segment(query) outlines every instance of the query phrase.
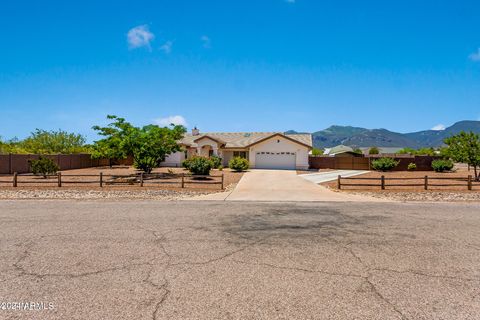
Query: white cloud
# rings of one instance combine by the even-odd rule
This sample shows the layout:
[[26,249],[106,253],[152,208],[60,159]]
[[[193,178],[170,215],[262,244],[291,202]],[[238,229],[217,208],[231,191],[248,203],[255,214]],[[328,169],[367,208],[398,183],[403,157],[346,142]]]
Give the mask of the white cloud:
[[470,54],[469,56],[470,60],[478,62],[476,61],[480,61],[480,48],[477,49],[479,50],[475,53]]
[[175,116],[170,116],[163,118],[159,118],[154,120],[155,124],[156,124],[163,127],[165,126],[169,126],[171,124],[187,126],[187,124],[186,120],[183,116],[179,115],[173,115]]
[[150,42],[154,40],[155,36],[152,32],[149,31],[149,29],[148,25],[141,25],[133,28],[128,31],[127,36],[127,41],[130,49],[133,49],[143,47],[148,47],[150,50]]
[[205,48],[211,48],[211,40],[208,36],[204,35],[202,36],[201,36],[200,40],[202,41],[204,49]]
[[172,49],[173,43],[172,41],[168,41],[164,43],[160,48],[160,50],[164,51],[167,54],[171,53]]
[[443,124],[437,124],[437,125],[431,128],[431,130],[440,131],[442,131],[446,129],[446,126]]

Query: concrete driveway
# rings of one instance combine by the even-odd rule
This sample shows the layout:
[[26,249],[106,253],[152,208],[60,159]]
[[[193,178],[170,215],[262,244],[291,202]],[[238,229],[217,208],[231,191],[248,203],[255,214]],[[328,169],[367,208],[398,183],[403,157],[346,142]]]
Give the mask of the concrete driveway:
[[315,183],[318,184],[326,182],[333,181],[337,179],[339,175],[343,177],[351,177],[367,173],[370,171],[360,170],[334,170],[332,171],[321,172],[299,175],[299,176],[307,180]]
[[479,319],[480,310],[480,205],[471,204],[331,203],[167,202],[157,201],[0,201],[0,302],[36,302],[53,303],[49,310],[9,310],[0,308],[0,319],[86,319],[90,320],[105,319],[125,320],[136,319],[207,319],[265,319],[353,319],[364,320],[409,319]]
[[362,196],[345,194],[331,191],[324,187],[302,178],[294,170],[259,170],[256,169],[246,172],[233,191],[229,193],[222,193],[197,197],[193,200],[214,200],[237,201],[380,201],[380,200]]

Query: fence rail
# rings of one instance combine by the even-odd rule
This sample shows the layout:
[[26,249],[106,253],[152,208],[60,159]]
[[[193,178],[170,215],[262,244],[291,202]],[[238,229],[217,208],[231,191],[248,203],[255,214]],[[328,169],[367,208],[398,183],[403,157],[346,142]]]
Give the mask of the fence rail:
[[[344,187],[378,187],[382,190],[384,190],[388,187],[423,187],[424,190],[429,190],[430,187],[464,187],[469,191],[473,190],[474,181],[471,175],[464,178],[462,177],[436,177],[428,176],[412,178],[400,178],[396,177],[388,178],[383,175],[380,177],[342,177],[340,174],[337,179],[337,189],[341,189]],[[464,182],[462,183],[431,183],[436,180],[445,181]],[[422,181],[419,183],[399,183],[396,181],[416,181],[418,180]],[[353,181],[353,183],[344,183],[344,181]],[[362,183],[362,181],[368,181],[368,183]],[[387,183],[390,181],[394,183]]]
[[[18,187],[21,185],[34,185],[38,184],[43,185],[49,184],[61,187],[65,185],[88,184],[95,184],[102,188],[106,186],[138,186],[140,187],[166,184],[167,185],[177,185],[181,188],[186,188],[186,185],[219,185],[222,191],[224,188],[224,174],[218,175],[192,175],[183,173],[177,174],[155,174],[144,174],[146,173],[124,175],[112,174],[105,174],[101,172],[98,174],[63,174],[60,172],[56,174],[40,175],[35,175],[30,173],[22,174],[15,173],[12,175],[0,175],[0,187],[5,186]],[[75,180],[75,178],[92,178],[88,180]]]

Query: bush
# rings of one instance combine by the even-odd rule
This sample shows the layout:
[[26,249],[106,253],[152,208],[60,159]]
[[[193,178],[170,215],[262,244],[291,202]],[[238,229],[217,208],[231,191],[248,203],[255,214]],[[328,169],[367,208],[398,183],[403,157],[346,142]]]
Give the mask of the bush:
[[216,155],[212,155],[210,158],[210,160],[211,160],[213,164],[213,168],[215,169],[219,169],[219,168],[222,164],[222,158]]
[[375,155],[380,153],[379,149],[377,148],[379,147],[371,147],[369,150],[368,154],[371,155]]
[[233,157],[229,162],[229,168],[235,171],[239,172],[247,170],[249,167],[249,162],[247,159],[239,157]]
[[399,161],[397,161],[392,158],[388,158],[384,157],[385,158],[382,158],[372,161],[372,167],[374,170],[381,171],[387,171],[391,170],[396,167],[399,163]]
[[49,158],[39,157],[39,159],[37,160],[29,160],[29,164],[33,173],[35,174],[39,174],[43,175],[44,178],[47,178],[47,174],[55,174],[60,169],[58,165],[53,161]]
[[443,172],[452,170],[454,166],[454,164],[451,160],[445,159],[440,159],[432,161],[432,167],[435,172]]
[[208,175],[210,174],[210,170],[214,167],[213,161],[211,159],[204,157],[198,156],[194,156],[193,158],[187,159],[182,162],[183,167],[190,171],[192,174],[197,175]]
[[153,169],[154,168],[158,166],[158,162],[155,158],[148,156],[143,156],[145,157],[140,157],[134,160],[134,164],[133,164],[135,168],[143,171],[146,173],[151,173]]
[[417,167],[415,163],[409,163],[407,169],[407,170],[412,171],[417,169]]

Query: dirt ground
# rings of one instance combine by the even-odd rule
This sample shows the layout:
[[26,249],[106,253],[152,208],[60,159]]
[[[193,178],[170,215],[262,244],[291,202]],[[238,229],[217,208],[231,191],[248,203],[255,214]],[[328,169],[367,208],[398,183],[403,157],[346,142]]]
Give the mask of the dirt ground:
[[[211,171],[211,177],[204,180],[197,180],[190,177],[185,178],[185,188],[181,188],[181,177],[173,175],[162,179],[153,179],[145,178],[143,188],[137,184],[133,185],[127,181],[123,184],[117,185],[111,185],[109,181],[116,176],[133,175],[141,173],[133,167],[123,166],[114,166],[113,168],[107,167],[97,167],[62,171],[62,189],[115,190],[142,190],[146,188],[182,191],[217,192],[221,191],[220,177],[223,173],[224,179],[224,189],[237,183],[243,175],[243,173],[234,172],[229,169]],[[57,177],[50,177],[47,179],[30,175],[28,176],[18,175],[18,189],[57,188]],[[175,168],[163,167],[154,169],[152,173],[183,173],[188,174],[188,171],[182,168]],[[0,188],[5,189],[15,189],[12,185],[12,175],[7,176],[0,176]],[[103,188],[100,188],[99,181],[99,175],[102,171],[104,181]],[[70,175],[86,175],[80,177]]]
[[[424,177],[429,176],[429,191],[445,191],[468,192],[467,183],[467,178],[470,174],[474,178],[473,170],[470,171],[466,168],[461,167],[452,172],[439,173],[432,171],[408,171],[378,172],[374,171],[354,177],[356,178],[375,178],[379,179],[383,174],[385,178],[386,191],[405,191],[424,192]],[[380,180],[342,180],[342,190],[358,191],[381,192],[380,184]],[[333,189],[337,189],[337,181],[332,181],[321,184]],[[472,186],[473,191],[480,191],[480,182],[473,181]],[[348,184],[376,184],[376,186],[348,186]],[[459,178],[456,180],[435,179],[436,178]],[[419,184],[419,186],[408,186],[408,184]],[[401,186],[388,186],[393,184]],[[434,186],[436,184],[445,186]],[[396,180],[388,180],[392,178]]]

